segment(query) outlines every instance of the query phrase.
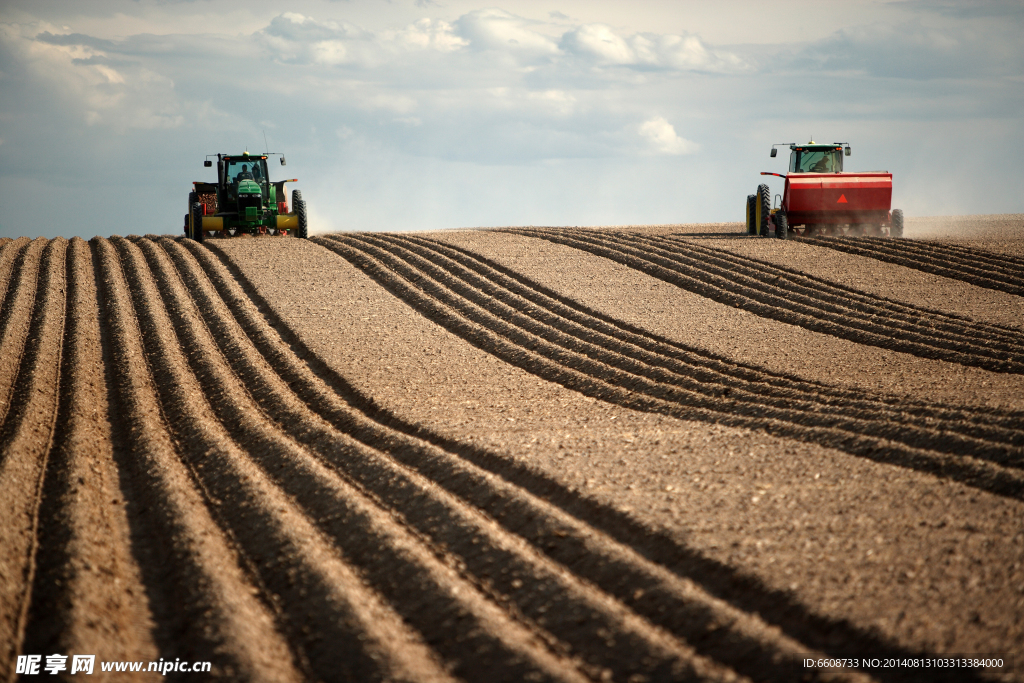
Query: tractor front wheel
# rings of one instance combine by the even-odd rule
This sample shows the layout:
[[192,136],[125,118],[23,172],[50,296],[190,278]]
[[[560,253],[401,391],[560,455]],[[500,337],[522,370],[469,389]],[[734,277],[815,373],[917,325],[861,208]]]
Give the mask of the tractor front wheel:
[[759,236],[764,237],[768,237],[768,218],[770,214],[771,200],[770,188],[765,184],[758,185],[755,201],[756,209],[756,231]]
[[756,195],[748,195],[746,202],[746,226],[748,235],[755,235],[756,233],[755,212],[756,214],[755,205]]
[[306,204],[302,197],[300,190],[294,190],[292,194],[292,202],[293,210],[297,217],[298,221],[298,228],[296,232],[296,237],[304,239],[308,238],[308,224],[307,219]]
[[891,220],[890,236],[894,238],[902,238],[904,230],[904,216],[902,210],[897,209],[892,211]]
[[781,209],[775,213],[775,223],[776,229],[775,236],[780,239],[787,239],[789,230],[787,213]]

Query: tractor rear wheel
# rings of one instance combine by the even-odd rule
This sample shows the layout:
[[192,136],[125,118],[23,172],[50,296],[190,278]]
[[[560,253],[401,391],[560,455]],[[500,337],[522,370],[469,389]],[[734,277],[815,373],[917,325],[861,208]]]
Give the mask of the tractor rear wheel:
[[892,211],[891,221],[890,236],[894,238],[902,238],[904,230],[904,216],[902,210],[897,209]]
[[770,188],[765,184],[760,184],[757,189],[757,193],[755,201],[756,205],[757,226],[757,234],[762,237],[768,237],[768,218],[770,214],[771,200]]
[[191,215],[192,215],[192,234],[188,236],[200,243],[204,242],[205,233],[202,228],[203,212],[203,205],[197,201],[198,202],[193,203]]
[[302,197],[300,190],[294,190],[292,194],[292,202],[293,210],[298,219],[298,228],[296,232],[296,236],[303,239],[308,238],[308,226],[307,219],[306,204]]
[[198,200],[198,195],[194,190],[188,194],[188,212],[185,216],[184,235],[189,238],[192,238],[191,223],[190,219],[192,215],[192,209],[194,205]]
[[776,229],[775,236],[780,239],[787,240],[789,227],[788,224],[788,218],[786,212],[780,209],[775,215],[775,223]]
[[746,220],[747,234],[752,235],[756,234],[755,211],[755,203],[756,195],[748,195],[746,202]]

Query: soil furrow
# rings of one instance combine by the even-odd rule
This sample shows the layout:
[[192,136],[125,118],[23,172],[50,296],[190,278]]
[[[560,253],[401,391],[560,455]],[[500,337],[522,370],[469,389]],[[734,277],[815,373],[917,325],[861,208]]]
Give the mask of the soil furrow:
[[1023,416],[1013,411],[999,409],[933,404],[905,396],[870,395],[863,392],[771,372],[753,365],[740,364],[695,348],[690,347],[619,320],[588,307],[479,254],[447,242],[411,235],[401,235],[402,242],[418,244],[442,254],[533,303],[593,330],[627,342],[658,356],[670,359],[689,368],[698,379],[723,383],[732,386],[743,386],[779,398],[814,396],[832,406],[848,406],[855,409],[884,410],[895,420],[902,420],[903,414],[955,422],[987,424],[1015,432],[1020,430]]
[[987,275],[996,279],[1004,279],[1008,276],[1019,277],[1024,273],[1024,260],[1015,257],[960,245],[910,239],[881,241],[868,238],[857,239],[847,238],[838,238],[842,243],[914,258],[967,271],[983,276]]
[[[726,397],[713,393],[703,393],[698,382],[666,384],[679,375],[666,377],[666,371],[651,367],[618,353],[609,353],[576,337],[571,337],[551,327],[541,328],[530,318],[486,295],[475,296],[468,288],[460,286],[446,269],[439,269],[413,255],[405,256],[411,261],[421,261],[415,267],[370,244],[377,238],[362,236],[343,239],[360,243],[360,248],[383,260],[408,280],[415,282],[462,315],[526,349],[604,382],[663,401],[740,418],[763,429],[772,421],[781,421],[800,428],[822,428],[833,432],[841,430],[850,434],[905,442],[908,447],[918,449],[927,448],[957,455],[968,455],[1018,469],[1024,461],[1021,449],[907,425],[893,425],[887,421],[869,422],[840,415],[824,415],[811,412],[800,412],[789,405],[778,407],[767,405],[757,396],[735,391]],[[434,279],[424,285],[432,270]],[[473,299],[459,298],[468,295]]]
[[[641,235],[602,233],[601,244],[613,243],[628,252],[645,256],[648,252],[637,249],[636,243],[641,242],[677,267],[681,265],[706,273],[715,281],[737,292],[760,293],[760,303],[768,303],[833,317],[844,325],[891,337],[927,343],[942,349],[958,348],[966,343],[977,353],[995,357],[1020,355],[1024,350],[1017,330],[941,312],[913,307],[894,301],[869,295],[838,283],[811,276],[783,266],[696,244],[692,241],[675,238],[647,238]],[[576,230],[565,233],[584,240],[591,240],[593,232]],[[724,265],[711,269],[702,264],[710,260],[720,261]]]
[[[8,287],[0,312],[0,423],[2,423],[8,411],[12,407],[11,400],[16,388],[15,381],[18,375],[36,301],[40,259],[49,241],[38,238],[21,249],[13,264],[12,282]],[[0,451],[0,463],[4,455]]]
[[[366,582],[386,597],[402,617],[430,638],[430,642],[452,665],[457,676],[479,677],[486,670],[507,681],[540,676],[543,680],[575,680],[570,669],[552,660],[531,634],[516,625],[416,542],[390,515],[297,446],[268,421],[218,353],[194,353],[188,358],[200,386],[219,399],[210,406],[243,452],[226,453],[208,486],[228,504],[252,501],[255,516],[276,518],[285,505],[281,490],[304,510],[290,514],[281,531],[272,528],[273,522],[241,519],[233,523],[240,538],[254,525],[253,537],[245,541],[261,568],[274,562],[274,554],[298,555],[291,567],[282,567],[286,576],[297,575],[294,589],[276,585],[285,609],[308,602],[296,624],[310,626],[335,619],[337,614],[354,613],[347,621],[360,621],[360,629],[344,636],[320,627],[315,638],[324,640],[319,653],[310,642],[306,647],[316,659],[349,647],[380,651],[373,659],[394,670],[383,672],[385,678],[439,680],[447,678],[415,634],[402,632],[401,619],[385,614],[358,614],[376,599],[370,594],[346,596],[351,604],[338,604],[342,597],[322,594],[329,588]],[[142,239],[142,248],[149,254],[169,314],[184,348],[216,350],[216,343],[193,309],[171,266],[151,242]],[[344,564],[332,558],[331,542],[337,544],[346,561],[360,567],[361,578],[341,576]],[[444,641],[431,637],[437,622],[450,624]],[[169,368],[181,386],[189,383],[182,368]],[[266,536],[272,547],[259,549],[257,536]],[[292,416],[294,426],[310,420],[308,415]],[[172,331],[161,329],[160,337],[173,337]],[[347,653],[349,660],[366,655]],[[230,485],[219,483],[219,479],[233,480]],[[307,519],[316,519],[317,531]],[[245,453],[260,467],[255,469]]]
[[[1005,447],[992,449],[987,442],[1006,443],[1017,446],[1024,446],[1024,432],[997,428],[983,428],[958,422],[964,417],[956,414],[956,420],[936,425],[932,419],[917,423],[904,411],[878,409],[879,402],[870,409],[845,402],[823,402],[820,395],[773,391],[758,384],[711,373],[699,373],[699,369],[666,356],[648,352],[643,340],[624,335],[622,331],[613,329],[607,334],[562,316],[574,312],[555,309],[548,315],[533,305],[539,299],[535,294],[528,299],[476,274],[443,255],[419,248],[408,237],[361,236],[378,244],[392,244],[392,253],[402,258],[398,247],[405,246],[426,257],[439,268],[432,271],[434,278],[445,277],[447,286],[510,323],[509,310],[515,311],[516,324],[547,340],[628,372],[715,398],[725,396],[736,403],[734,410],[759,415],[766,405],[789,411],[808,413],[802,422],[838,426],[850,417],[875,423],[854,429],[907,442],[916,446],[976,455],[990,451],[994,457],[1014,457]],[[933,430],[961,431],[970,438],[963,440],[950,440]],[[891,428],[891,422],[905,423],[904,430]],[[460,279],[469,282],[469,287],[458,286]],[[551,303],[540,301],[541,306],[549,307]],[[509,308],[503,309],[494,303],[499,302]]]
[[[632,345],[647,352],[650,363],[685,372],[699,381],[718,383],[781,399],[805,399],[809,397],[827,407],[884,413],[887,420],[902,421],[912,419],[941,420],[954,423],[966,433],[983,438],[993,438],[988,430],[974,430],[970,423],[994,426],[1009,433],[994,438],[1016,442],[1015,434],[1021,431],[1022,416],[1010,411],[928,403],[898,396],[871,395],[785,375],[779,375],[755,366],[741,365],[686,346],[603,314],[555,292],[480,255],[444,242],[402,234],[401,242],[418,244],[445,256],[472,270],[503,289],[592,331]],[[532,315],[533,306],[521,310]]]
[[951,253],[949,258],[942,258],[940,254],[909,253],[899,248],[910,240],[897,240],[897,245],[892,246],[877,244],[872,240],[853,240],[810,237],[797,239],[814,245],[880,260],[942,276],[969,282],[978,286],[1024,296],[1024,287],[1020,284],[1022,277],[1019,270],[1015,268],[1008,271],[974,267],[965,263],[966,258],[956,258]]
[[[899,650],[843,623],[809,613],[787,595],[765,590],[756,580],[738,575],[730,568],[702,557],[649,527],[640,526],[627,515],[612,509],[525,466],[481,450],[466,443],[451,441],[419,428],[401,424],[399,419],[370,407],[369,412],[409,433],[415,433],[458,453],[461,457],[527,487],[530,492],[607,529],[617,541],[628,546],[638,542],[640,552],[654,556],[683,575],[696,575],[702,585],[713,586],[717,594],[759,613],[771,615],[787,633],[797,634],[810,647],[823,649],[849,647],[856,642],[873,651]],[[697,628],[697,634],[687,634],[687,640],[700,643],[699,651],[706,652],[720,642],[715,630],[717,621],[702,621],[691,616],[694,607],[676,607],[664,597],[668,592],[638,593],[629,587],[633,581],[647,586],[657,583],[625,562],[617,562],[606,554],[591,564],[588,554],[582,557],[574,535],[557,526],[545,528],[539,537],[529,525],[524,529],[513,529],[560,561],[622,600],[657,624],[673,623],[678,614],[683,623],[671,625],[685,631]],[[427,474],[446,487],[465,482],[465,487],[452,490],[467,501],[489,511],[500,505],[492,516],[502,523],[518,524],[516,511],[521,504],[512,499],[506,502],[481,485],[462,467],[453,467],[451,461],[414,462],[410,466],[428,469]],[[315,368],[318,362],[298,338],[289,335],[278,314],[244,278],[244,274],[225,259],[233,274],[244,286],[248,295],[257,302],[303,359]],[[319,366],[318,374],[329,379],[349,397],[354,391],[327,367]],[[743,648],[725,648],[723,655],[730,665]],[[183,242],[203,262],[206,257],[206,250]],[[545,516],[523,510],[526,519],[545,520]],[[279,343],[268,348],[271,355],[283,345]],[[647,595],[657,596],[647,603]],[[247,327],[250,337],[257,336]],[[511,511],[501,509],[512,504]],[[701,633],[700,627],[710,627]]]
[[[231,283],[203,251],[187,242],[246,331],[293,390],[330,423],[358,435],[364,442],[384,450],[411,469],[405,476],[386,460],[333,459],[390,505],[401,511],[407,521],[457,555],[462,565],[484,578],[485,587],[549,630],[571,642],[587,661],[603,656],[602,668],[639,672],[658,662],[643,664],[644,650],[622,652],[628,632],[601,626],[607,619],[586,606],[590,600],[578,597],[579,587],[571,580],[551,574],[550,569],[537,576],[544,563],[523,564],[530,554],[505,543],[472,510],[453,503],[411,472],[418,472],[467,502],[490,513],[493,520],[590,581],[613,590],[613,594],[648,619],[701,646],[700,650],[754,677],[770,671],[783,680],[797,674],[800,648],[783,638],[755,618],[738,611],[607,538],[594,529],[511,484],[466,462],[463,458],[368,421],[349,409],[296,359],[283,358],[282,343],[266,338],[266,330],[258,330],[260,321],[244,311],[247,303],[238,292],[230,292]],[[646,586],[646,593],[629,588],[631,578]],[[411,486],[391,482],[397,479],[410,479]],[[616,645],[604,645],[610,633]],[[714,677],[712,666],[703,676]],[[539,588],[532,585],[544,577]]]
[[[364,585],[364,579],[318,528],[311,518],[346,519],[350,531],[358,534],[360,513],[344,509],[356,507],[357,494],[350,489],[339,495],[335,485],[332,498],[308,510],[309,496],[332,489],[310,475],[293,443],[266,428],[265,419],[230,374],[218,373],[216,345],[198,336],[206,330],[196,318],[187,295],[176,278],[168,278],[167,265],[152,274],[137,245],[118,239],[118,247],[143,314],[140,321],[147,332],[147,350],[151,363],[170,380],[161,384],[161,396],[174,432],[186,445],[185,458],[208,495],[221,525],[229,531],[260,582],[276,602],[284,625],[319,677],[339,676],[350,679],[443,680],[447,679],[414,633]],[[154,278],[162,280],[162,292]],[[215,414],[221,421],[207,419]]]
[[104,356],[111,396],[114,454],[121,476],[121,487],[132,534],[133,554],[141,569],[156,627],[154,636],[163,657],[180,657],[189,661],[212,661],[217,676],[232,680],[265,680],[298,681],[309,677],[297,672],[288,646],[276,630],[273,616],[254,594],[256,589],[239,566],[239,557],[210,514],[202,493],[180,458],[166,424],[131,299],[130,288],[112,244],[97,237],[91,242],[101,290]]
[[15,267],[15,263],[20,259],[25,248],[30,242],[29,238],[22,237],[15,240],[5,238],[6,241],[0,249],[0,304],[3,304],[5,300],[12,273]]
[[811,299],[819,299],[823,304],[834,307],[858,319],[877,321],[880,316],[886,318],[886,324],[908,329],[924,330],[929,335],[945,335],[949,338],[963,338],[975,342],[985,342],[994,348],[1000,348],[1000,343],[1012,350],[1021,348],[1020,331],[993,323],[983,322],[955,314],[914,306],[863,292],[843,284],[804,273],[796,269],[696,243],[695,241],[674,237],[651,237],[629,234],[615,236],[628,245],[634,237],[678,254],[691,257],[696,253],[703,258],[719,260],[738,273],[754,272],[775,282],[784,282],[787,295],[798,292]]
[[[463,568],[477,585],[571,646],[571,655],[583,658],[595,678],[607,669],[617,677],[642,674],[656,678],[684,675],[680,660],[692,659],[688,675],[709,679],[720,678],[724,673],[634,617],[617,602],[590,589],[518,539],[498,529],[495,523],[442,490],[429,480],[377,452],[346,441],[342,434],[309,418],[309,407],[299,403],[279,377],[265,375],[242,361],[245,354],[224,350],[240,373],[256,384],[250,390],[281,425],[304,425],[292,435],[320,454],[323,460],[357,481],[366,491],[400,514],[407,524],[414,526],[441,554]],[[416,462],[452,456],[438,452],[435,447],[384,430],[374,445],[404,452],[400,460]],[[233,333],[226,310],[217,316],[216,296],[211,292],[204,297],[202,307],[218,341],[230,347],[248,342],[241,330]],[[764,665],[774,657],[764,656]]]
[[11,668],[21,649],[36,565],[35,558],[38,542],[38,512],[47,460],[53,439],[57,413],[66,301],[66,285],[64,281],[66,240],[40,241],[44,246],[38,269],[38,283],[24,350],[10,399],[10,407],[0,427],[0,489],[4,494],[0,499],[0,644],[0,678],[13,678]]
[[875,330],[851,326],[850,321],[841,316],[797,305],[780,298],[749,289],[741,289],[725,279],[716,277],[712,282],[690,275],[688,270],[672,260],[618,244],[600,237],[589,236],[584,240],[549,231],[510,229],[510,233],[537,237],[583,250],[604,257],[723,304],[739,307],[754,314],[859,343],[905,352],[914,355],[978,367],[997,372],[1024,373],[1024,364],[1012,358],[1004,360],[996,353],[977,346],[970,347],[968,352],[960,351],[961,345],[944,345],[935,343],[926,335],[898,331],[882,327]]
[[[641,235],[605,233],[607,239],[629,249],[635,249],[638,242],[656,250],[662,255],[691,267],[704,263],[716,262],[715,270],[704,269],[714,275],[724,275],[727,280],[743,284],[749,291],[765,287],[770,281],[770,292],[785,292],[780,297],[794,307],[798,305],[836,314],[853,326],[884,334],[900,335],[905,333],[929,339],[943,348],[953,348],[966,344],[979,348],[981,352],[1019,355],[1023,352],[1019,332],[984,323],[969,321],[937,312],[921,310],[892,301],[870,296],[839,284],[806,275],[791,269],[695,244],[691,241],[659,238],[648,238]],[[588,236],[577,231],[577,236]]]
[[[572,366],[596,366],[594,361],[574,357],[571,353],[560,350],[553,352],[554,361],[540,355],[533,350],[548,343],[535,338],[526,342],[534,347],[529,348],[499,334],[494,333],[433,297],[433,292],[445,298],[443,289],[417,276],[415,285],[397,276],[392,268],[402,268],[401,263],[383,264],[363,251],[355,249],[336,238],[317,241],[343,256],[427,317],[482,349],[516,366],[589,396],[638,410],[666,414],[685,419],[717,423],[757,430],[832,447],[880,462],[885,462],[950,478],[1001,495],[1019,499],[1024,493],[1022,472],[967,456],[957,457],[914,448],[877,438],[832,429],[754,418],[704,407],[700,404],[709,402],[705,397],[694,397],[692,401],[676,402],[638,393],[632,389],[609,384],[604,378],[617,372],[606,366],[598,369],[598,376],[584,373]],[[524,336],[506,324],[477,309],[473,314],[478,319],[490,318],[490,325],[506,329],[513,338]]]
[[1009,254],[1002,254],[983,249],[970,247],[959,244],[927,241],[908,240],[911,248],[924,252],[941,254],[946,258],[956,261],[966,261],[971,264],[989,264],[996,269],[1012,274],[1024,272],[1024,258],[1016,257]]
[[[923,260],[956,268],[960,268],[981,275],[989,275],[997,279],[1016,278],[1018,282],[1024,275],[1024,262],[1009,255],[1001,255],[991,252],[958,245],[908,239],[898,240],[874,241],[869,238],[863,241],[870,247],[893,253],[905,253],[909,256],[920,256]],[[857,240],[850,238],[839,238],[846,242],[857,246]]]
[[[113,459],[107,390],[100,343],[99,307],[91,253],[87,242],[73,237],[67,251],[68,310],[61,371],[60,404],[54,446],[50,455],[40,512],[39,549],[24,651],[34,653],[92,653],[102,661],[155,660],[160,656],[152,637],[152,623],[139,570],[131,556],[129,525],[123,506],[110,503],[119,498],[118,476]],[[101,678],[110,678],[97,670]]]
[[[766,615],[811,648],[900,652],[900,648],[882,641],[843,622],[811,614],[786,594],[766,590],[757,579],[742,575],[679,544],[678,540],[637,522],[629,516],[518,462],[406,423],[373,405],[319,360],[281,321],[278,313],[249,282],[228,257],[222,257],[234,277],[218,276],[220,267],[203,248],[183,240],[210,275],[221,296],[230,305],[250,337],[259,340],[261,318],[252,308],[251,297],[284,338],[259,343],[267,358],[281,358],[289,345],[321,378],[359,409],[404,433],[422,437],[459,456],[428,460],[412,457],[406,464],[419,470],[466,501],[488,511],[494,519],[611,594],[645,617],[700,645],[699,649],[739,669],[746,646],[727,645],[737,640],[732,634],[715,630],[722,624],[735,623],[727,614],[707,619],[715,610],[694,599],[702,593],[686,587],[688,579],[675,578],[675,587],[660,586],[661,576],[694,577],[717,594],[751,612]],[[586,530],[593,524],[614,537],[631,559],[624,560]],[[311,407],[316,403],[287,369],[278,371]],[[528,496],[538,496],[540,506],[552,509],[552,515],[535,510]],[[248,297],[233,293],[238,280]],[[630,587],[638,584],[646,587],[642,593]],[[490,472],[499,473],[505,481],[496,479]],[[642,556],[657,558],[659,566]],[[220,252],[218,243],[207,245]],[[394,457],[402,457],[403,450],[397,450]]]

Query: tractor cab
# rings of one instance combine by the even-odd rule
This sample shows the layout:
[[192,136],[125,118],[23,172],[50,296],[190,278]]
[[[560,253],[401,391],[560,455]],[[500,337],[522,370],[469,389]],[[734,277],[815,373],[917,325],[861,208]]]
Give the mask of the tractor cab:
[[224,156],[222,161],[223,167],[223,176],[219,179],[221,185],[231,197],[237,198],[240,190],[247,194],[251,193],[254,188],[242,182],[247,180],[255,183],[259,193],[264,196],[268,195],[267,181],[268,175],[266,157],[244,154],[240,156]]
[[[790,146],[791,151],[789,169],[789,173],[838,173],[843,171],[843,148],[840,144],[822,145],[812,144]],[[849,155],[849,147],[847,146],[845,155]]]

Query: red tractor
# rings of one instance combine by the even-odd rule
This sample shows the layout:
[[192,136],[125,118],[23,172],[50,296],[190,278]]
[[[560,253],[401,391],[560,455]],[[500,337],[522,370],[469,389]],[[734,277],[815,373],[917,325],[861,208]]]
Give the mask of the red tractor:
[[773,209],[771,193],[767,184],[758,185],[756,194],[747,196],[747,234],[767,237],[773,229],[777,238],[785,239],[792,229],[804,235],[883,235],[887,231],[891,237],[903,237],[903,211],[891,210],[892,174],[886,171],[853,173],[843,171],[843,158],[852,154],[848,143],[819,144],[812,141],[807,144],[781,143],[772,146],[770,157],[777,157],[777,145],[789,145],[791,150],[789,172],[785,175],[767,172],[760,173],[784,178],[785,186],[780,203]]

